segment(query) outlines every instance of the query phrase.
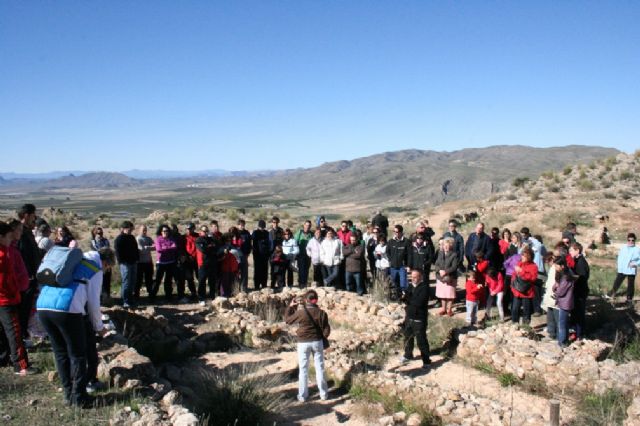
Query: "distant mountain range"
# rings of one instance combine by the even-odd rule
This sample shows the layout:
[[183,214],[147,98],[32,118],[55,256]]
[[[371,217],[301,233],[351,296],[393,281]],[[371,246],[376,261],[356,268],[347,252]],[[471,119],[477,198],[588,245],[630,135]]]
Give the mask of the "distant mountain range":
[[514,177],[537,178],[544,171],[561,169],[568,164],[587,163],[593,160],[618,155],[620,151],[610,148],[574,145],[562,147],[544,148],[511,145],[467,149],[451,152],[442,152],[427,150],[407,150],[383,153],[362,158],[325,163],[317,167],[272,171],[229,171],[217,169],[204,171],[193,171],[134,170],[122,173],[100,172],[54,172],[47,174],[26,174],[0,173],[1,188],[25,193],[49,189],[80,188],[141,188],[152,192],[159,187],[181,196],[185,187],[194,184],[199,197],[212,199],[251,198],[254,204],[265,205],[277,200],[295,200],[312,204],[329,202],[337,204],[354,205],[407,206],[436,205],[445,201],[465,199],[482,199],[510,187]]
[[[219,169],[192,171],[149,170],[144,170],[135,169],[121,172],[113,172],[120,174],[136,179],[170,179],[196,177],[242,176],[250,172],[242,171],[230,171]],[[75,170],[73,171],[56,171],[41,173],[28,173],[0,172],[0,180],[13,180],[17,179],[28,180],[47,180],[60,178],[64,177],[85,175],[89,173],[95,173],[100,171],[81,171]]]

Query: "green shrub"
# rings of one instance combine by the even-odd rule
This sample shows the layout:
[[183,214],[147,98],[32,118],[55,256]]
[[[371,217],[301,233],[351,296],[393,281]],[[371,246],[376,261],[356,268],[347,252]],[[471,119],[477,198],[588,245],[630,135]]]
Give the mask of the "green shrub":
[[535,201],[539,200],[542,192],[540,189],[535,189],[531,191],[530,192],[531,201]]
[[579,175],[579,179],[586,179],[587,176],[585,171],[584,169],[580,169]]
[[519,383],[519,380],[514,374],[510,373],[503,373],[498,375],[498,380],[502,387],[508,387],[513,386]]
[[524,187],[526,183],[530,181],[530,178],[528,177],[516,177],[512,182],[513,187],[522,188]]
[[626,412],[631,401],[630,397],[626,396],[620,392],[615,390],[607,390],[604,394],[600,395],[590,393],[585,395],[578,401],[576,424],[591,426],[610,425],[621,425],[626,417]]
[[619,175],[619,180],[625,181],[623,180],[628,180],[632,179],[634,175],[629,171],[622,171]]
[[579,188],[584,191],[591,191],[595,189],[595,184],[591,180],[585,178],[581,179],[577,182]]
[[553,171],[546,171],[542,173],[541,176],[546,179],[550,179],[554,178],[555,174]]
[[568,165],[569,166],[565,166],[564,170],[563,168],[563,173],[565,176],[568,175],[572,172],[572,167]]

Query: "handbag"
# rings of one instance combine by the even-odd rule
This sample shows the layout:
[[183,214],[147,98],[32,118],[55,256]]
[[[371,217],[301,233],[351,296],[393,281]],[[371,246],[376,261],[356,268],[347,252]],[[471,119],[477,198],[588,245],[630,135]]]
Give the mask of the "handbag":
[[531,283],[522,279],[520,276],[516,275],[513,281],[512,286],[514,289],[523,294],[528,292],[531,287]]
[[303,309],[304,309],[309,319],[316,329],[317,332],[322,336],[323,348],[323,349],[327,349],[331,346],[328,340],[324,335],[319,325],[315,322],[310,314],[307,309],[305,305],[303,305]]

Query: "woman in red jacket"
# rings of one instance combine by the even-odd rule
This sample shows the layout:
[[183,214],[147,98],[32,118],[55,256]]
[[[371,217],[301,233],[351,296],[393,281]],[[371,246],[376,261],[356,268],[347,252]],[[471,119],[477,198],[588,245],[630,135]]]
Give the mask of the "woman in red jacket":
[[[21,300],[19,285],[14,270],[10,246],[13,236],[11,228],[6,222],[0,222],[0,331],[3,335],[0,339],[0,366],[8,365],[9,358],[14,367],[16,374],[23,376],[31,374],[36,371],[29,368],[27,355],[22,338],[21,330],[18,315],[18,306]],[[8,348],[11,354],[6,353]]]
[[[521,256],[521,260],[514,269],[514,273],[512,280],[511,290],[513,295],[511,314],[512,323],[518,323],[520,318],[520,308],[522,305],[523,313],[523,324],[529,324],[531,318],[532,302],[534,295],[534,289],[538,274],[538,270],[537,266],[533,261],[533,252],[530,247],[526,246],[522,249]],[[516,289],[517,285],[515,280],[519,279],[527,288],[520,291]]]

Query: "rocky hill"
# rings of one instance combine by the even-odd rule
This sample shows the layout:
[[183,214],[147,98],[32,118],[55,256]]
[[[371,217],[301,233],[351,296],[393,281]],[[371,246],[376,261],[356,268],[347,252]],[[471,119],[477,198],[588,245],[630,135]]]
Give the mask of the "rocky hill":
[[142,184],[141,180],[131,178],[121,173],[101,172],[91,172],[79,176],[71,175],[41,182],[33,182],[32,185],[40,187],[44,189],[65,188],[120,188],[137,186]]
[[510,187],[512,180],[519,176],[537,177],[546,170],[560,170],[568,164],[574,164],[617,155],[619,151],[611,148],[576,146],[549,148],[535,148],[516,145],[466,149],[452,152],[409,150],[384,153],[352,160],[326,163],[314,168],[280,171],[271,176],[255,176],[238,179],[223,179],[225,191],[230,189],[237,194],[259,190],[264,194],[274,194],[288,198],[306,201],[330,201],[334,203],[349,203],[358,205],[411,206],[437,205],[447,201],[466,199],[480,200]]

